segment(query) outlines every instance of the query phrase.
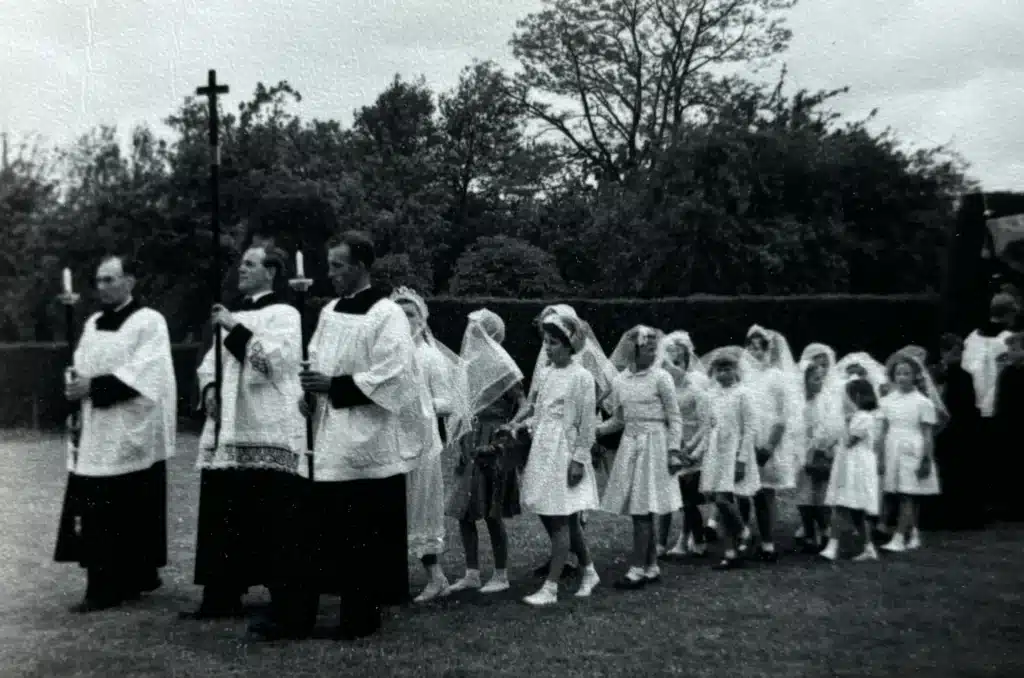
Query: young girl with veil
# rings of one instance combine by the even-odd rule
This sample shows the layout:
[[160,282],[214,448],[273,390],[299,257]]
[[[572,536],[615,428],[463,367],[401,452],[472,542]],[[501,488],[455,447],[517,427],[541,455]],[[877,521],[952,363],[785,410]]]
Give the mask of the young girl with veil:
[[522,478],[522,502],[525,509],[538,515],[551,540],[552,550],[549,571],[541,590],[523,599],[526,603],[535,606],[553,605],[558,602],[558,583],[569,550],[574,551],[584,571],[576,597],[588,597],[600,581],[590,558],[579,519],[580,512],[598,507],[597,487],[591,457],[596,431],[596,391],[594,379],[581,363],[573,359],[586,345],[586,332],[581,322],[568,314],[556,312],[547,316],[542,323],[544,346],[551,364],[541,379],[534,402],[515,421],[515,426],[528,426],[532,432],[530,449]]
[[[757,421],[757,435],[755,443],[761,486],[753,501],[761,542],[758,556],[765,562],[775,562],[778,557],[773,540],[774,525],[776,520],[776,492],[793,489],[796,483],[796,461],[803,451],[803,410],[804,404],[797,371],[786,339],[778,332],[754,325],[747,332],[747,352],[751,365],[748,384],[755,403],[754,407]],[[745,523],[750,524],[750,503],[743,502],[741,506]],[[740,548],[745,551],[746,543]]]
[[934,461],[934,437],[937,429],[941,428],[948,419],[948,414],[926,368],[916,357],[901,349],[888,359],[886,365],[887,375],[894,388],[880,403],[883,425],[881,438],[882,454],[883,491],[899,500],[899,515],[896,534],[882,548],[888,551],[897,552],[919,548],[921,544],[917,524],[917,497],[939,494],[939,476]]
[[700,492],[714,501],[726,533],[726,547],[723,559],[713,568],[723,570],[732,569],[741,566],[738,549],[743,530],[743,523],[736,504],[737,498],[752,497],[760,487],[755,451],[757,424],[753,398],[745,382],[748,362],[744,357],[743,348],[736,346],[718,348],[705,359],[714,384],[710,389],[711,422],[707,437],[707,444],[692,452],[687,459],[687,465],[701,464]]
[[[415,469],[407,475],[407,514],[410,552],[421,562],[429,577],[428,586],[413,600],[418,603],[426,602],[445,594],[449,584],[438,560],[444,549],[445,532],[444,521],[444,487],[442,461],[443,446],[439,426],[433,426],[433,440],[430,450]],[[465,409],[465,396],[458,377],[459,363],[458,357],[434,339],[427,324],[429,313],[426,303],[418,293],[406,287],[399,287],[392,294],[392,299],[406,312],[416,345],[416,359],[431,396],[430,401],[437,417],[444,417]]]
[[[696,352],[689,334],[684,331],[675,331],[665,337],[663,366],[673,378],[682,420],[682,440],[684,456],[698,456],[702,446],[706,444],[710,413],[708,395],[710,381]],[[682,523],[677,542],[671,549],[667,549],[672,520],[672,513],[664,513],[659,520],[659,554],[665,553],[669,557],[702,557],[706,555],[706,527],[700,507],[707,502],[700,492],[700,465],[693,465],[683,470],[678,478],[683,506],[681,511]]]
[[[820,343],[810,343],[803,351],[798,362],[798,371],[802,376],[805,389],[807,388],[807,381],[810,376],[808,369],[811,364],[819,366],[823,371],[822,385],[827,382],[832,371],[835,366],[837,358],[835,351],[828,345]],[[802,544],[806,550],[816,546],[818,541],[813,533],[808,537],[808,525],[802,516],[801,523],[798,527],[794,536],[798,543]],[[797,472],[797,490],[800,495],[806,488],[806,479],[800,468]],[[806,424],[809,430],[811,424]]]
[[655,517],[678,510],[683,504],[675,475],[684,467],[681,452],[682,423],[673,379],[662,366],[664,346],[662,333],[646,326],[637,326],[624,334],[610,358],[612,365],[624,367],[613,384],[611,400],[612,417],[598,426],[598,436],[622,429],[623,435],[601,503],[601,510],[614,514],[631,516],[633,523],[633,545],[630,569],[614,586],[621,589],[637,589],[661,579],[657,562]]
[[861,552],[854,561],[878,560],[866,516],[875,515],[879,506],[878,463],[876,453],[879,422],[874,413],[878,407],[877,393],[868,381],[857,377],[853,377],[843,382],[844,403],[843,407],[847,420],[846,430],[832,467],[826,491],[825,502],[837,514],[833,521],[834,529],[820,556],[833,561],[838,558],[840,516],[847,518],[854,528],[863,545]]
[[[522,386],[523,373],[501,345],[505,336],[505,326],[500,316],[487,309],[480,309],[469,314],[460,350],[469,407],[465,417],[450,419],[448,442],[459,454],[446,514],[458,521],[466,562],[466,574],[448,588],[448,593],[475,589],[486,594],[507,590],[510,586],[507,573],[508,541],[504,520],[520,514],[519,485],[516,464],[496,442],[500,429],[510,421],[525,399]],[[486,584],[481,584],[477,522],[482,520],[486,523],[494,556],[494,574]]]
[[798,467],[796,499],[804,534],[798,538],[804,551],[810,553],[818,553],[825,545],[830,522],[826,504],[826,492],[832,467],[845,427],[841,394],[827,382],[826,372],[823,363],[811,360],[801,362],[806,397],[805,414],[806,437],[805,452]]
[[[589,325],[580,318],[572,306],[564,304],[546,306],[533,322],[543,337],[542,326],[546,318],[561,317],[571,319],[580,329],[580,350],[573,355],[573,361],[577,362],[587,370],[594,379],[597,408],[607,414],[606,401],[611,389],[611,384],[617,374],[616,370],[609,361]],[[535,404],[540,385],[551,366],[551,361],[545,348],[542,347],[536,360],[528,394],[526,399],[513,421],[517,423],[524,420]],[[550,561],[534,569],[534,575],[540,577],[548,576]],[[578,569],[567,562],[562,573],[563,577],[574,575]],[[586,525],[586,513],[582,512],[579,519],[582,527]]]

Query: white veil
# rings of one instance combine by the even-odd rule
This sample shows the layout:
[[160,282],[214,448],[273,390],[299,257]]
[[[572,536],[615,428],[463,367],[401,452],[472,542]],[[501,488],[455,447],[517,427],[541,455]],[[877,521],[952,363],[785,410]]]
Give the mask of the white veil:
[[697,386],[706,386],[708,381],[707,371],[701,357],[697,355],[696,349],[688,332],[679,330],[667,334],[663,340],[665,347],[665,367],[675,377],[675,367],[671,361],[675,352],[682,350],[688,355],[687,366],[687,374]]
[[653,341],[657,343],[657,351],[652,366],[661,366],[665,359],[665,352],[664,333],[660,330],[642,325],[637,325],[622,335],[616,347],[608,358],[618,373],[628,370],[632,372],[636,372],[635,356],[637,347]]
[[825,355],[827,359],[826,374],[827,376],[836,364],[837,360],[836,352],[828,345],[821,343],[810,343],[803,351],[798,362],[800,374],[804,374],[806,366],[818,356]]
[[[571,319],[580,327],[583,338],[582,346],[576,354],[576,359],[593,375],[597,388],[598,405],[610,394],[612,383],[618,373],[607,357],[588,323],[581,319],[573,307],[565,304],[546,306],[534,321],[538,328],[548,316],[555,314]],[[528,398],[530,401],[534,398],[543,374],[548,369],[548,360],[543,348],[540,348],[531,380]]]
[[[787,443],[791,454],[802,454],[800,441],[805,437],[804,411],[806,402],[802,371],[798,370],[787,340],[781,333],[756,324],[751,326],[747,333],[747,340],[754,336],[760,336],[766,339],[768,344],[767,359],[763,364],[768,368],[777,368],[781,374],[781,383],[784,393],[784,419],[785,431],[782,441]],[[744,351],[757,370],[758,363],[749,352]]]
[[866,352],[854,352],[844,356],[843,358],[836,362],[829,374],[829,381],[833,386],[845,384],[849,376],[847,372],[851,367],[857,366],[865,372],[864,376],[876,391],[876,395],[880,397],[882,388],[888,382],[885,367]]
[[467,406],[459,416],[451,416],[448,421],[448,440],[451,445],[471,431],[475,417],[523,379],[523,374],[515,362],[500,343],[504,336],[504,323],[498,315],[487,309],[480,309],[469,314],[468,323],[461,342],[460,359],[462,374],[461,379],[465,386]]
[[916,371],[916,388],[931,401],[936,411],[937,418],[936,433],[944,428],[950,419],[950,415],[926,365],[920,360],[918,347],[909,346],[901,349],[892,354],[886,361],[885,370],[886,376],[890,383],[893,382],[893,375],[897,363],[904,361],[909,361],[915,365]]

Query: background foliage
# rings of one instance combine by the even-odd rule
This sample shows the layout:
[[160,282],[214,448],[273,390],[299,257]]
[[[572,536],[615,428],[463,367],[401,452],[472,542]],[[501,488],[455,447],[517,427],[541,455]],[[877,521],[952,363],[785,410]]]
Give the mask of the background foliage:
[[[382,279],[437,295],[625,297],[654,298],[694,294],[913,293],[938,290],[947,231],[959,195],[972,186],[957,155],[945,148],[909,150],[889,133],[871,133],[863,120],[842,120],[829,110],[830,102],[845,91],[810,92],[789,86],[781,64],[790,36],[784,20],[793,0],[548,0],[540,12],[522,19],[510,41],[520,67],[513,74],[485,61],[468,64],[453,90],[436,93],[421,79],[396,76],[371,104],[357,111],[352,125],[301,117],[294,111],[302,96],[285,81],[264,85],[221,116],[223,245],[234,255],[256,236],[271,237],[290,250],[302,246],[314,277],[324,276],[323,240],[341,227],[368,229],[380,244]],[[0,340],[50,340],[63,332],[56,302],[61,266],[71,266],[80,287],[91,277],[95,257],[108,248],[134,253],[147,264],[139,294],[167,315],[175,341],[196,337],[209,311],[211,260],[205,102],[189,98],[166,118],[171,132],[163,139],[141,124],[124,146],[113,129],[102,126],[65,148],[46,150],[26,139],[11,144],[0,177]],[[769,72],[780,73],[772,86],[760,84]]]

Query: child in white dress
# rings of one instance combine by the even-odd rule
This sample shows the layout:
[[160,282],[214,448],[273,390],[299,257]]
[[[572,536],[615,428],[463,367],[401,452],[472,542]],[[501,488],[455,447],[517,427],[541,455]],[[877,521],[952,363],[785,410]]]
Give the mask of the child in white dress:
[[[696,352],[689,334],[684,331],[674,331],[664,338],[664,367],[673,378],[682,419],[682,440],[684,456],[699,456],[702,446],[706,444],[710,417],[708,393],[710,380]],[[667,557],[702,557],[706,555],[707,529],[701,510],[707,499],[700,493],[700,464],[687,467],[679,476],[679,485],[683,504],[681,514],[682,524],[677,541],[671,549],[666,548],[672,524],[672,513],[661,515],[659,529],[659,555],[665,553]]]
[[599,577],[590,559],[579,520],[580,512],[597,508],[599,503],[595,476],[591,460],[591,450],[596,438],[596,398],[594,378],[572,355],[582,349],[586,337],[581,323],[569,315],[556,312],[548,316],[542,324],[544,343],[551,365],[543,376],[533,405],[528,405],[526,425],[532,430],[532,442],[521,482],[521,501],[523,508],[538,515],[551,539],[552,552],[546,580],[540,590],[524,599],[527,604],[541,606],[557,604],[559,579],[570,549],[575,553],[584,572],[576,597],[588,597],[599,582]]
[[670,514],[682,507],[680,488],[675,476],[683,467],[681,451],[682,424],[674,381],[662,366],[664,345],[660,331],[639,325],[625,334],[611,356],[612,363],[624,362],[626,367],[613,383],[611,399],[612,417],[598,427],[598,436],[622,430],[623,434],[601,503],[601,510],[614,514],[631,516],[633,523],[633,546],[631,566],[623,578],[614,584],[617,589],[637,589],[659,580],[661,575],[657,562],[655,516]]
[[837,391],[825,385],[825,370],[821,362],[804,362],[804,375],[806,398],[805,412],[806,440],[806,450],[798,471],[796,500],[804,532],[798,539],[804,552],[817,553],[824,547],[829,525],[829,518],[826,506],[826,493],[832,464],[845,427],[842,404]]
[[428,311],[425,301],[413,290],[401,286],[392,293],[392,299],[406,312],[416,345],[416,360],[425,381],[436,416],[431,449],[407,476],[407,525],[410,551],[414,557],[420,560],[429,577],[428,584],[413,602],[422,603],[446,594],[449,584],[438,560],[444,550],[445,538],[445,494],[442,461],[443,446],[437,418],[453,414],[461,398],[458,379],[454,379],[458,359],[431,336],[427,323]]
[[898,352],[887,361],[887,372],[894,389],[880,401],[883,424],[881,443],[883,447],[882,464],[883,492],[899,501],[899,515],[896,534],[882,548],[888,551],[897,552],[920,547],[920,537],[917,528],[917,497],[938,494],[940,490],[938,470],[934,463],[934,437],[936,430],[948,416],[926,369],[917,359],[904,352]]
[[878,405],[875,390],[867,380],[854,378],[845,383],[846,405],[849,412],[849,420],[844,442],[839,449],[832,467],[824,502],[832,508],[836,515],[832,522],[834,527],[828,543],[820,555],[829,560],[834,560],[838,557],[840,516],[848,518],[862,541],[863,549],[854,561],[877,560],[878,556],[871,537],[866,516],[877,514],[879,503],[878,465],[876,440],[878,436],[879,422],[875,415]]
[[743,531],[743,524],[736,502],[737,497],[751,497],[761,488],[754,447],[757,428],[752,396],[744,383],[745,371],[742,347],[731,346],[715,350],[706,358],[710,373],[715,383],[711,390],[711,421],[706,448],[689,456],[689,464],[702,463],[700,492],[713,498],[726,533],[726,546],[723,559],[713,567],[722,570],[732,569],[741,565],[737,547]]
[[[777,511],[776,492],[795,489],[797,464],[804,451],[803,399],[800,379],[786,339],[778,332],[754,325],[747,332],[747,351],[751,361],[751,372],[748,385],[755,402],[754,406],[757,423],[757,435],[755,444],[761,487],[753,500],[760,540],[759,557],[765,562],[775,562],[778,556],[773,539]],[[740,508],[746,525],[750,524],[750,502],[741,501]],[[740,550],[746,550],[748,542],[745,538]]]

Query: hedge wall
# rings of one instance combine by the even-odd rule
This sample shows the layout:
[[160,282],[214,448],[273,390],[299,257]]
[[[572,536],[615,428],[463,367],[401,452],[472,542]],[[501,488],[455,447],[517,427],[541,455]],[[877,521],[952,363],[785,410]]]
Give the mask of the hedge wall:
[[[840,355],[853,350],[866,350],[882,360],[892,351],[911,342],[932,348],[939,332],[940,304],[937,296],[835,296],[784,297],[695,297],[653,300],[588,299],[536,300],[437,298],[430,300],[430,325],[436,337],[457,352],[469,312],[484,306],[501,315],[507,326],[506,347],[529,378],[540,346],[531,322],[546,305],[568,302],[591,324],[606,352],[611,352],[622,333],[638,323],[648,324],[666,330],[685,329],[690,332],[701,355],[723,344],[741,342],[749,325],[756,323],[784,332],[797,356],[806,344],[816,340],[833,346]],[[62,395],[62,375],[65,348],[60,344],[0,344],[0,378],[5,396],[0,404],[0,427],[27,426],[47,428],[60,425],[59,404]],[[199,357],[199,344],[174,346],[174,362],[179,388],[179,412],[184,427],[196,425],[187,415],[194,404],[194,375]],[[309,313],[309,321],[315,321],[315,313]]]

